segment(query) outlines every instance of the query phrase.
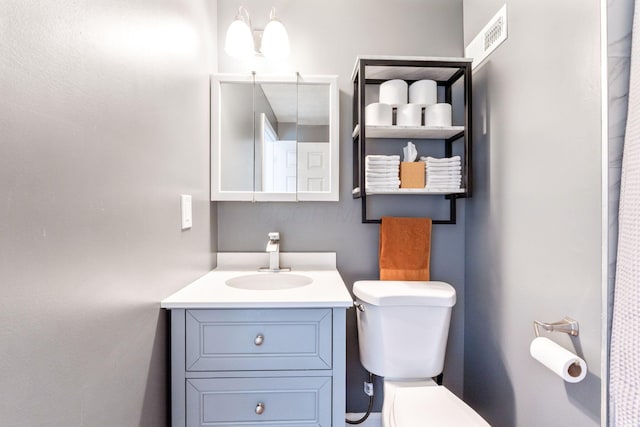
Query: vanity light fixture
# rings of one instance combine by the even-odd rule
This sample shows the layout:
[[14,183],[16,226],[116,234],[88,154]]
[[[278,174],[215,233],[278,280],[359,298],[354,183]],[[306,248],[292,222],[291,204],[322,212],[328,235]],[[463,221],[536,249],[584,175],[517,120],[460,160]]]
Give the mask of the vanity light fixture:
[[287,32],[283,24],[276,18],[275,7],[272,7],[270,14],[269,21],[263,31],[251,29],[251,20],[248,11],[242,6],[240,6],[236,18],[229,27],[226,34],[225,47],[225,52],[232,57],[240,59],[247,59],[252,57],[257,54],[254,41],[254,32],[259,40],[261,40],[259,52],[266,57],[272,59],[283,59],[289,56],[290,52],[290,46]]

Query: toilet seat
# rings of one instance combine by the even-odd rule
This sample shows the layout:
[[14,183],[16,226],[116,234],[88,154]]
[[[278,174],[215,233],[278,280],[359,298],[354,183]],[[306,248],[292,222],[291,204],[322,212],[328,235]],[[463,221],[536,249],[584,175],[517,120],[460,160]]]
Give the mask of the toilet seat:
[[490,425],[471,408],[443,386],[428,386],[424,387],[413,387],[396,390],[391,409],[390,420],[392,427],[424,427],[428,426],[441,427],[490,427]]

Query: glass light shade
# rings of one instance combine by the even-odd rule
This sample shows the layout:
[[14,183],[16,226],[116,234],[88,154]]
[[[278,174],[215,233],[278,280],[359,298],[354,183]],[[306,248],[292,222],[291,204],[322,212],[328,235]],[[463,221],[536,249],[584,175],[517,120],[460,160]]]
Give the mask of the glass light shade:
[[283,24],[275,18],[270,20],[264,30],[261,43],[261,52],[266,57],[274,59],[283,59],[289,56],[290,52],[290,46],[287,32]]
[[255,50],[252,33],[249,25],[240,19],[236,19],[231,24],[227,30],[225,44],[225,52],[232,57],[240,59],[245,59],[253,57],[255,53]]

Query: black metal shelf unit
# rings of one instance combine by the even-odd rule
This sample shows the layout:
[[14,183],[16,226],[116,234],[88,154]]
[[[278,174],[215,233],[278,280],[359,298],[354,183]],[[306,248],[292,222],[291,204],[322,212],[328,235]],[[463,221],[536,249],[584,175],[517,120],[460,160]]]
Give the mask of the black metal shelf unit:
[[[367,215],[367,197],[364,168],[367,151],[367,138],[404,138],[438,140],[443,141],[446,157],[452,156],[454,142],[462,141],[464,148],[462,163],[462,176],[463,192],[435,193],[415,191],[400,191],[392,193],[398,195],[409,194],[442,195],[449,201],[449,219],[433,220],[433,224],[456,224],[456,199],[470,197],[472,190],[471,97],[471,60],[464,58],[401,57],[381,56],[357,57],[352,77],[353,85],[353,198],[360,198],[362,205],[362,223],[380,223],[380,219],[370,219]],[[422,79],[436,80],[438,87],[444,87],[444,102],[452,103],[452,86],[463,78],[464,102],[464,126],[454,126],[450,128],[442,129],[419,127],[414,128],[368,127],[365,121],[366,93],[366,85],[378,85],[390,79],[403,79],[409,84]],[[368,130],[373,136],[367,136]]]

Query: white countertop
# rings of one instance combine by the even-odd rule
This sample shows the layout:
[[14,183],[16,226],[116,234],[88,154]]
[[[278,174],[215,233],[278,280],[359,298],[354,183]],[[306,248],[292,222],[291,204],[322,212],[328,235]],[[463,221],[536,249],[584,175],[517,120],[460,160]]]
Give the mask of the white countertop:
[[280,259],[281,267],[291,267],[291,272],[267,273],[277,275],[297,274],[308,276],[314,280],[311,284],[297,288],[276,290],[253,290],[233,288],[224,283],[229,279],[240,276],[266,274],[258,272],[258,268],[268,265],[268,255],[264,253],[218,253],[218,267],[162,301],[160,306],[167,309],[212,308],[273,308],[352,307],[353,300],[335,266],[335,253],[282,253]]

